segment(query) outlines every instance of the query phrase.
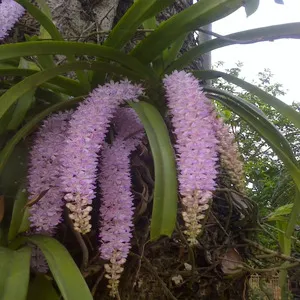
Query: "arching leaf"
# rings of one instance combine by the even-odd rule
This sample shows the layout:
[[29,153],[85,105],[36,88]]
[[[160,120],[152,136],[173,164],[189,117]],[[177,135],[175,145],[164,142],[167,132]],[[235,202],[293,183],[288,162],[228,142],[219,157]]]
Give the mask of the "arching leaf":
[[177,14],[173,16],[161,24],[158,28],[139,43],[133,50],[131,54],[142,62],[145,63],[149,63],[154,60],[169,46],[179,37],[191,31],[215,21],[230,14],[242,6],[243,0],[202,0],[200,1]]
[[177,182],[175,160],[174,150],[173,150],[168,131],[163,119],[155,107],[145,102],[130,103],[138,115],[146,131],[154,161],[155,173],[155,179],[154,194],[152,216],[150,234],[151,240],[154,240],[163,235],[171,236],[175,226],[177,214],[177,201],[178,197],[177,192]]
[[239,44],[239,40],[243,44],[251,44],[259,42],[268,41],[273,41],[279,39],[289,38],[300,39],[300,22],[296,22],[294,23],[290,23],[271,26],[258,28],[239,32],[230,34],[225,36],[225,38],[216,38],[203,43],[193,48],[185,53],[179,58],[172,63],[165,71],[166,73],[170,73],[175,70],[181,70],[192,62],[200,57],[204,54],[223,47],[235,44]]

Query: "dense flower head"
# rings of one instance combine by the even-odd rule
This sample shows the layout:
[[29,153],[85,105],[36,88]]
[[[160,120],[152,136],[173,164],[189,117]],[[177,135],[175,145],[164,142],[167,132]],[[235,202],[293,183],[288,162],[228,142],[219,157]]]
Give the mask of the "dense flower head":
[[13,0],[2,0],[2,2],[0,2],[0,40],[3,40],[8,34],[9,30],[11,30],[14,25],[24,13],[25,11],[23,7],[19,4]]
[[84,233],[89,232],[91,227],[89,220],[90,220],[89,212],[91,211],[91,204],[95,194],[95,189],[97,168],[98,154],[102,147],[111,120],[118,106],[128,100],[135,100],[142,94],[143,90],[139,85],[134,85],[127,81],[122,81],[119,83],[112,82],[98,87],[92,91],[86,100],[80,104],[78,108],[74,113],[71,120],[66,145],[63,151],[63,170],[61,178],[65,193],[66,193],[65,199],[70,203],[66,204],[70,211],[70,218],[73,219],[75,230]]
[[115,125],[116,130],[118,138],[126,140],[130,140],[130,143],[127,143],[129,148],[130,147],[131,147],[133,151],[139,143],[141,139],[144,135],[143,127],[137,115],[133,109],[131,108],[118,108],[117,113],[116,111],[116,116],[113,121]]
[[229,127],[225,124],[221,118],[216,119],[216,127],[217,137],[219,141],[219,149],[221,164],[228,174],[235,188],[241,192],[244,192],[245,188],[244,177],[243,165],[240,154],[238,148],[234,135],[230,132]]
[[129,161],[130,150],[122,139],[117,139],[113,142],[112,146],[106,145],[102,153],[101,167],[99,179],[101,191],[102,199],[100,210],[101,221],[100,236],[102,243],[100,248],[101,252],[101,258],[109,260],[112,256],[114,250],[118,250],[120,256],[116,259],[126,258],[130,247],[129,243],[131,236],[130,232],[132,225],[133,206],[132,202],[133,200],[131,192],[130,159]]
[[30,155],[30,160],[28,174],[28,185],[29,199],[32,200],[45,192],[44,196],[37,202],[32,205],[30,209],[30,223],[33,231],[38,232],[43,232],[52,233],[60,222],[62,217],[62,212],[64,203],[63,198],[64,194],[59,177],[62,171],[60,156],[64,147],[65,139],[71,112],[54,114],[44,121],[37,134]]
[[197,243],[196,237],[201,231],[201,227],[200,220],[204,218],[203,211],[209,208],[208,203],[212,196],[212,192],[215,187],[215,181],[217,174],[216,164],[218,160],[217,149],[218,142],[214,128],[215,116],[214,108],[203,92],[196,78],[192,75],[183,71],[175,71],[170,75],[165,77],[164,83],[168,105],[172,119],[172,123],[176,140],[175,148],[177,153],[177,161],[179,172],[179,190],[182,196],[182,201],[184,208],[183,217],[187,228],[186,233],[191,244]]
[[101,190],[102,198],[100,209],[101,224],[99,234],[101,243],[100,250],[100,254],[102,258],[109,261],[105,266],[106,276],[109,280],[109,287],[113,296],[117,293],[117,289],[120,277],[123,270],[122,266],[125,262],[129,252],[130,246],[131,233],[133,212],[133,197],[131,191],[130,160],[130,153],[135,149],[143,135],[142,126],[133,110],[122,108],[117,111],[115,120],[117,135],[111,146],[106,145],[102,153],[99,181]]

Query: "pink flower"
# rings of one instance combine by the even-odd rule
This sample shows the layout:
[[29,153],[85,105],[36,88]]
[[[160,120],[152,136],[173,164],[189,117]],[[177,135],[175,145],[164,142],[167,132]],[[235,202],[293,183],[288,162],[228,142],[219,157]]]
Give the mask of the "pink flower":
[[59,177],[62,171],[61,160],[61,154],[65,145],[66,133],[71,112],[66,112],[53,115],[46,119],[37,133],[30,155],[30,160],[28,174],[28,191],[30,195],[29,199],[34,199],[43,192],[47,191],[43,197],[30,208],[30,222],[34,232],[44,232],[53,234],[57,225],[61,222],[64,202],[63,199],[64,194]]
[[101,223],[99,236],[101,241],[100,254],[103,259],[107,260],[111,263],[105,265],[106,276],[109,280],[109,287],[113,296],[117,293],[119,279],[123,270],[122,266],[125,262],[130,248],[131,230],[133,226],[132,220],[133,216],[133,197],[131,191],[130,160],[130,153],[135,149],[143,135],[142,126],[133,110],[123,108],[118,110],[115,120],[117,136],[112,145],[106,145],[102,153],[99,181],[102,194],[102,200],[100,210]]
[[74,113],[70,122],[70,126],[67,139],[62,158],[63,170],[61,178],[65,194],[65,200],[69,202],[67,205],[70,211],[70,218],[73,220],[75,229],[83,234],[89,232],[91,228],[89,214],[91,210],[91,204],[95,194],[95,189],[98,160],[98,155],[103,146],[104,140],[111,120],[115,112],[120,104],[130,100],[134,101],[142,94],[143,90],[139,85],[134,85],[127,81],[122,81],[119,83],[112,82],[99,87],[93,90],[85,101],[81,103],[77,110]]
[[[49,235],[53,235],[58,224],[61,222],[64,202],[63,197],[64,195],[59,177],[62,171],[60,159],[60,155],[64,146],[65,139],[71,112],[54,114],[44,121],[37,133],[35,141],[30,153],[30,158],[28,174],[28,185],[29,199],[32,200],[47,190],[45,195],[37,202],[32,205],[29,210],[30,214],[29,220],[31,229],[29,234],[38,233]],[[41,273],[46,273],[48,269],[46,261],[42,253],[34,244],[32,248],[31,267],[35,270]]]
[[221,165],[225,170],[228,174],[235,188],[241,192],[245,191],[243,164],[241,160],[241,157],[239,152],[237,143],[235,142],[235,138],[233,134],[229,131],[229,127],[225,124],[221,118],[216,119],[216,127],[217,137],[219,141],[219,149]]
[[199,86],[197,79],[190,74],[183,71],[175,71],[170,75],[165,77],[164,83],[168,105],[172,119],[172,123],[176,139],[175,147],[178,157],[177,161],[179,172],[179,189],[182,196],[182,203],[184,207],[183,216],[187,228],[185,232],[191,245],[197,243],[196,237],[201,231],[201,227],[200,220],[204,218],[203,212],[209,208],[208,203],[212,196],[212,192],[215,188],[215,181],[217,174],[217,169],[216,164],[218,160],[217,153],[217,143],[216,134],[214,128],[214,108]]

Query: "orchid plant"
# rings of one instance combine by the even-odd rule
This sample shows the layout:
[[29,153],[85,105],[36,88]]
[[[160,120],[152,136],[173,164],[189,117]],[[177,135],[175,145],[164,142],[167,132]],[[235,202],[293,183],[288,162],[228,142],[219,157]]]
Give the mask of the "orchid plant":
[[[33,139],[29,149],[26,180],[20,183],[14,197],[12,214],[4,212],[10,195],[3,194],[0,209],[0,299],[26,299],[30,273],[30,263],[39,272],[50,270],[64,299],[93,299],[89,288],[68,251],[55,238],[57,227],[68,218],[77,234],[85,235],[91,231],[95,199],[100,199],[98,215],[99,256],[105,261],[105,271],[111,296],[118,296],[118,285],[131,245],[134,209],[134,197],[131,190],[130,155],[148,139],[153,159],[155,178],[150,236],[152,241],[164,235],[171,237],[178,217],[177,206],[181,206],[181,214],[185,228],[184,233],[191,248],[198,244],[217,184],[217,177],[221,168],[228,172],[233,188],[241,193],[245,191],[242,162],[233,136],[215,109],[214,101],[220,102],[249,123],[266,140],[286,166],[300,192],[300,169],[289,144],[282,135],[258,108],[227,92],[199,84],[199,80],[221,77],[254,94],[289,118],[296,126],[300,127],[299,114],[289,106],[258,88],[229,74],[210,70],[190,71],[185,68],[192,61],[205,53],[229,44],[300,37],[300,23],[278,25],[233,34],[204,42],[178,57],[178,53],[187,33],[224,17],[244,6],[248,15],[254,13],[260,2],[256,0],[201,0],[158,26],[154,16],[175,1],[139,0],[135,2],[111,31],[103,45],[64,41],[45,9],[44,1],[38,0],[38,7],[25,0],[1,0],[0,5],[0,37],[3,41],[25,10],[38,21],[51,40],[43,40],[42,36],[23,42],[0,45],[0,75],[18,79],[8,80],[1,91],[0,102],[1,141],[0,164],[1,179],[6,176],[22,140]],[[152,31],[126,55],[121,49],[141,26],[147,26],[149,20],[154,24]],[[290,220],[286,227],[285,238],[291,239],[300,209],[300,200],[297,193]],[[31,105],[39,94],[43,95],[45,103],[32,112]],[[67,63],[55,65],[55,55],[66,55]],[[77,60],[82,55],[98,58],[91,60]],[[290,256],[290,248],[284,248],[283,253]],[[28,56],[36,58],[37,63],[29,62]],[[74,70],[74,77],[64,76]],[[13,288],[17,281],[20,288]]]

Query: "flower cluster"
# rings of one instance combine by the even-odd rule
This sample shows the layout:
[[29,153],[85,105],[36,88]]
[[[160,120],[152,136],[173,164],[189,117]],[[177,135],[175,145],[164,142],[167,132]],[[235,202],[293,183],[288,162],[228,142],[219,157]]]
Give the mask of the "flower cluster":
[[137,117],[132,110],[123,108],[118,111],[115,121],[116,127],[118,133],[112,145],[106,145],[102,153],[102,159],[99,180],[100,186],[102,193],[102,200],[100,210],[100,215],[102,222],[99,235],[101,241],[100,254],[102,258],[109,261],[105,266],[106,276],[109,280],[108,286],[111,290],[111,296],[116,295],[120,277],[130,248],[130,244],[133,212],[133,197],[131,193],[130,158],[130,153],[135,149],[143,135],[142,130],[142,126],[138,121]]
[[63,198],[64,195],[59,177],[62,171],[61,160],[61,154],[64,148],[67,130],[71,112],[65,112],[52,115],[44,121],[38,132],[30,154],[30,162],[28,174],[28,189],[30,201],[43,193],[46,193],[40,200],[32,205],[30,209],[30,222],[33,231],[38,232],[53,234],[56,227],[60,222],[62,217],[62,212],[64,203]]
[[70,203],[66,205],[70,211],[70,218],[74,221],[74,229],[84,234],[90,231],[91,226],[89,213],[91,210],[91,204],[95,194],[95,190],[98,154],[102,147],[111,120],[118,106],[122,103],[129,100],[134,100],[142,94],[143,89],[138,85],[134,85],[127,81],[123,81],[119,83],[111,83],[100,86],[92,91],[89,96],[78,108],[72,116],[65,146],[63,151],[62,160],[63,170],[61,178],[65,194],[65,200]]
[[2,40],[7,36],[9,31],[25,12],[24,8],[19,4],[13,0],[2,0],[2,4],[0,1],[0,40]]
[[[54,114],[44,121],[36,135],[35,142],[30,153],[30,158],[28,174],[28,184],[29,200],[41,198],[30,207],[30,218],[31,233],[35,232],[49,235],[53,235],[56,227],[61,221],[64,202],[63,201],[64,194],[61,187],[59,177],[62,170],[60,160],[60,155],[64,146],[64,142],[66,138],[67,125],[71,115],[71,112]],[[36,246],[32,246],[31,267],[41,273],[47,272],[48,267],[42,252]]]
[[177,159],[179,173],[178,177],[179,181],[179,188],[182,198],[182,202],[184,209],[182,214],[186,225],[186,229],[185,233],[189,241],[192,245],[197,243],[197,237],[201,230],[200,220],[204,218],[203,212],[209,208],[208,204],[215,186],[215,181],[217,174],[216,164],[218,160],[217,148],[218,144],[214,127],[214,108],[204,94],[198,83],[197,79],[184,71],[175,71],[170,75],[165,77],[164,82],[168,104],[172,118],[172,123],[177,140],[175,146],[178,158]]
[[222,166],[227,172],[233,184],[239,192],[244,192],[245,188],[245,185],[243,180],[244,178],[243,164],[241,160],[239,152],[237,143],[235,141],[234,135],[230,132],[228,126],[223,123],[222,119],[218,118],[216,121],[216,127],[217,137],[219,141],[219,145],[220,161]]

